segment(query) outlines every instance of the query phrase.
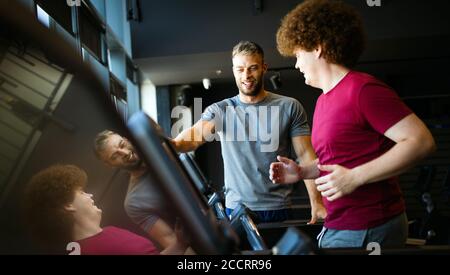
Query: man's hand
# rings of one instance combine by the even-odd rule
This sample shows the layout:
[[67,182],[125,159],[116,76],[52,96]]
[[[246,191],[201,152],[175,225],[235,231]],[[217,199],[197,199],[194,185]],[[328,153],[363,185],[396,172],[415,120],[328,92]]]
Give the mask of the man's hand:
[[338,165],[318,165],[318,168],[322,171],[326,171],[331,173],[315,180],[315,184],[317,185],[317,189],[323,197],[326,197],[328,201],[333,201],[346,195],[351,193],[363,183],[358,181],[357,178],[352,169],[348,169],[342,166]]
[[284,183],[289,184],[297,182],[301,179],[301,169],[299,165],[294,161],[284,157],[278,156],[277,158],[279,162],[271,163],[270,168],[270,178],[273,183]]
[[317,203],[312,203],[311,208],[311,220],[307,223],[308,225],[313,224],[315,224],[318,220],[322,220],[326,218],[327,214],[326,208],[324,206],[322,202],[315,202]]

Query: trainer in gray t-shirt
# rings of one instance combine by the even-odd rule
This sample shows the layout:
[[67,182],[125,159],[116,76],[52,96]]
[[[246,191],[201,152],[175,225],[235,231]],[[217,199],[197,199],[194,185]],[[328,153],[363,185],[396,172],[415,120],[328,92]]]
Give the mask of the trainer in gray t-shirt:
[[169,206],[163,200],[164,196],[161,195],[161,191],[157,189],[153,182],[149,178],[147,173],[134,181],[130,181],[126,197],[124,203],[124,207],[127,214],[133,222],[140,226],[146,233],[150,229],[159,218],[161,218],[170,225],[174,225],[174,219],[166,215],[170,210]]
[[241,102],[238,95],[209,106],[202,115],[201,119],[207,121],[214,121],[216,132],[215,138],[221,141],[221,145],[224,167],[226,207],[233,209],[240,202],[255,211],[286,209],[291,205],[290,196],[293,186],[274,184],[270,181],[269,174],[270,164],[276,160],[277,155],[296,158],[291,141],[291,137],[306,135],[310,135],[310,129],[308,125],[306,113],[300,103],[296,99],[267,92],[269,93],[262,101],[255,104],[246,104]]

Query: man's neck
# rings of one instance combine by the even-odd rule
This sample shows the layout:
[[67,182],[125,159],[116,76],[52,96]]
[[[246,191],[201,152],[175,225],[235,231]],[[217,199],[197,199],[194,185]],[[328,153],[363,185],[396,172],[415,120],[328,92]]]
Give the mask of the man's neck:
[[147,170],[145,165],[143,163],[139,168],[133,169],[135,170],[130,171],[130,174],[131,178],[135,179],[140,177],[145,174],[145,173]]
[[350,70],[348,68],[338,65],[334,64],[330,64],[325,70],[323,74],[322,74],[320,87],[325,95],[327,93],[330,91],[347,75]]
[[80,222],[76,222],[74,228],[73,232],[74,240],[78,241],[84,239],[91,237],[103,231],[102,230],[102,229],[98,223],[90,221],[78,221]]
[[258,95],[252,96],[246,95],[240,92],[239,94],[239,98],[241,102],[248,104],[255,104],[264,100],[268,93],[268,92],[263,89],[257,94]]

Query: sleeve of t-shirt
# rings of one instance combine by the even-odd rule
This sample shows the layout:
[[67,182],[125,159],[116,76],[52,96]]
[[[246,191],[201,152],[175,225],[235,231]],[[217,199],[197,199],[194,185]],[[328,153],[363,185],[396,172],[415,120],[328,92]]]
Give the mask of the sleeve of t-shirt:
[[138,206],[131,204],[126,204],[125,209],[127,214],[134,223],[138,225],[146,232],[148,232],[150,228],[154,225],[159,218],[160,218],[156,211],[144,210],[142,209]]
[[412,113],[412,112],[400,98],[394,90],[385,85],[374,83],[370,83],[363,86],[360,92],[359,99],[359,104],[363,117],[371,126],[374,129],[381,134],[384,134],[388,129],[407,116]]
[[291,113],[291,117],[292,121],[290,129],[290,137],[302,136],[306,135],[310,135],[310,128],[308,124],[307,116],[306,112],[300,102],[296,100],[293,100],[292,108]]
[[201,120],[208,121],[210,121],[216,118],[220,113],[220,109],[216,102],[206,108],[204,112],[203,112],[201,116]]

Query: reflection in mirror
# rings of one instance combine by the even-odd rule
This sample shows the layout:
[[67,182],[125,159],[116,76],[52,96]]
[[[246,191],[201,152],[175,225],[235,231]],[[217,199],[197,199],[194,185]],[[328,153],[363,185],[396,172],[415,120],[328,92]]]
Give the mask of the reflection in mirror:
[[[4,1],[0,3],[0,122],[0,254],[34,254],[38,253],[83,254],[179,254],[196,252],[202,254],[228,254],[234,250],[235,241],[229,241],[228,235],[232,235],[229,225],[218,224],[210,207],[182,166],[177,154],[169,145],[167,138],[156,132],[149,136],[131,136],[125,126],[125,120],[131,118],[128,87],[114,77],[106,65],[98,60],[81,44],[76,42],[74,37],[55,32],[17,2],[13,2],[6,13]],[[156,129],[146,118],[139,125]],[[158,156],[147,150],[150,147],[158,148]],[[139,140],[139,147],[132,143]]]
[[[124,206],[130,183],[130,171],[122,167],[106,165],[94,152],[94,142],[98,134],[107,129],[113,130],[121,136],[129,137],[121,118],[126,116],[126,102],[121,102],[121,117],[111,102],[109,81],[98,80],[99,71],[108,76],[108,68],[99,62],[94,69],[89,65],[94,61],[84,62],[79,50],[73,49],[70,43],[38,22],[36,16],[14,4],[9,12],[17,9],[15,17],[9,17],[2,12],[0,17],[2,26],[0,33],[0,254],[73,253],[66,250],[68,241],[77,241],[86,239],[86,232],[91,232],[87,236],[94,236],[93,232],[125,234],[122,242],[145,244],[140,248],[129,246],[126,251],[115,250],[111,251],[95,250],[102,246],[96,246],[92,253],[109,254],[157,254],[165,247],[149,237],[143,226],[132,222]],[[30,189],[30,180],[37,172],[53,167],[33,178],[36,185]],[[70,195],[66,198],[64,194],[64,188]],[[157,189],[152,195],[159,197]],[[52,186],[50,178],[57,184]],[[77,184],[70,185],[71,180]],[[124,245],[119,243],[116,248]]]

